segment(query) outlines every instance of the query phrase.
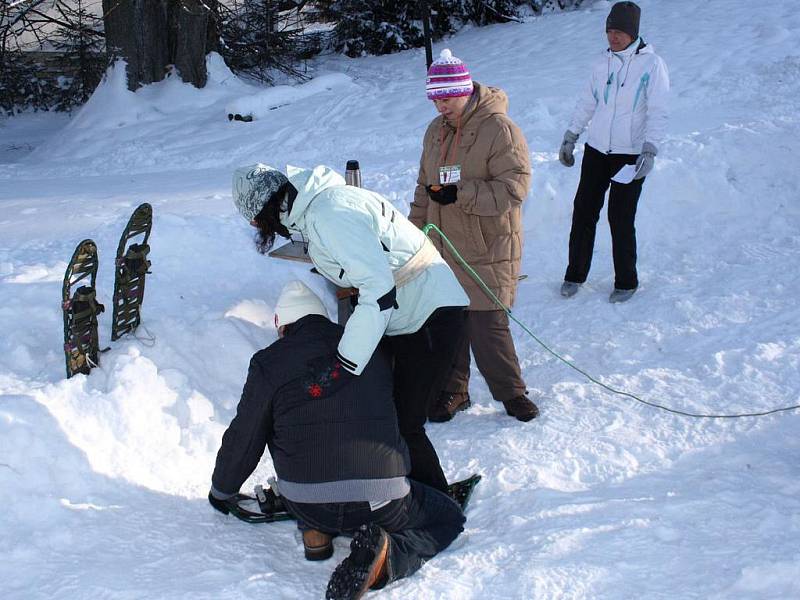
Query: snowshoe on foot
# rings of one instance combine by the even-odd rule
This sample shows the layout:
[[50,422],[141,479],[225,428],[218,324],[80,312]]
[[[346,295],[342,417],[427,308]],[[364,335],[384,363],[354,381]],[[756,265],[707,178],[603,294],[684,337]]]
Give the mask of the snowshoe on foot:
[[152,207],[145,203],[135,209],[122,235],[118,246],[115,263],[116,267],[113,301],[112,342],[118,339],[124,334],[135,331],[140,323],[140,313],[145,287],[145,276],[149,273],[150,261],[146,259],[150,249],[148,242],[152,224]]
[[476,486],[482,477],[480,474],[475,474],[466,479],[449,484],[447,491],[448,495],[459,504],[459,505],[464,513],[471,497]]
[[335,569],[328,583],[326,594],[326,600],[355,600],[362,597],[370,588],[375,589],[385,586],[387,577],[386,572],[390,542],[388,534],[376,524],[362,525],[356,532],[350,545],[351,553]]
[[[64,347],[66,362],[67,378],[77,373],[89,374],[91,369],[99,364],[99,344],[97,315],[104,311],[104,305],[97,303],[95,286],[98,264],[97,246],[93,240],[88,239],[81,242],[76,248],[65,273],[62,289],[62,304],[64,327]],[[83,285],[76,287],[82,281]]]

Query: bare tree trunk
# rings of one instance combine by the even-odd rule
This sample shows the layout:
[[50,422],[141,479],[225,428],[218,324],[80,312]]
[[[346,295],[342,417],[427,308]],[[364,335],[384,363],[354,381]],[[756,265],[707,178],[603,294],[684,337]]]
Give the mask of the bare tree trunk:
[[132,91],[143,85],[162,80],[173,64],[181,79],[202,88],[208,80],[205,65],[210,14],[207,4],[201,0],[103,0],[106,40],[109,56],[125,58],[127,64],[128,88]]
[[127,63],[128,88],[132,91],[143,85],[162,80],[165,74],[165,68],[169,63],[167,40],[167,25],[166,0],[103,0],[103,6],[107,51],[111,58],[123,58]]
[[170,54],[172,58],[172,62],[183,81],[189,82],[200,88],[205,86],[207,79],[207,73],[205,64],[207,31],[210,14],[202,0],[178,0],[170,2],[169,13]]
[[210,11],[206,33],[206,53],[213,52],[219,52],[220,48],[221,30],[221,19],[219,2],[216,0],[212,2],[205,1]]

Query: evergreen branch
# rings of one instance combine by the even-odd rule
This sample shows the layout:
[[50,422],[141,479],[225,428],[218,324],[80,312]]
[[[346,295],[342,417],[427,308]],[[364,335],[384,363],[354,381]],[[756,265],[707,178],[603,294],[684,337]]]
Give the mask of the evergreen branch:
[[18,1],[7,8],[11,8],[25,2],[32,2],[31,6],[24,9],[20,10],[14,18],[9,20],[7,26],[9,29],[21,21],[24,21],[28,12],[38,5],[42,4],[47,0],[16,0]]
[[482,5],[495,14],[500,17],[507,20],[519,23],[523,23],[523,21],[514,16],[512,16],[501,13],[484,1],[483,0]]
[[42,18],[38,19],[26,19],[30,23],[47,23],[59,25],[66,28],[71,29],[75,26],[68,21],[64,21],[47,14],[32,8],[28,11]]

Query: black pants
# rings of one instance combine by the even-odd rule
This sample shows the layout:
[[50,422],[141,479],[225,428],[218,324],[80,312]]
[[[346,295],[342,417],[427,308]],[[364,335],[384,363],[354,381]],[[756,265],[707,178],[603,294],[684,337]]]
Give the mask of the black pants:
[[569,263],[564,279],[571,282],[583,283],[587,278],[591,265],[597,223],[604,203],[605,194],[609,187],[608,218],[612,240],[612,247],[615,275],[615,289],[633,289],[638,288],[636,240],[634,221],[644,178],[625,184],[614,183],[610,180],[624,165],[635,164],[638,155],[620,154],[604,154],[586,144],[582,163],[580,180],[575,198],[569,244]]
[[393,501],[378,510],[371,511],[368,502],[355,502],[320,504],[298,503],[285,500],[287,507],[305,526],[330,534],[352,534],[361,524],[374,523],[382,527],[390,535],[390,545],[388,557],[387,583],[410,575],[420,568],[422,564],[446,548],[463,530],[465,519],[459,506],[447,495],[421,483],[411,480],[411,492],[404,498]]
[[425,429],[429,405],[441,392],[452,369],[455,354],[465,330],[465,310],[461,307],[444,307],[436,310],[419,330],[415,333],[387,337],[394,359],[394,395],[400,433],[404,438],[409,449],[411,464],[410,478],[446,493],[447,483],[436,452],[427,436]]

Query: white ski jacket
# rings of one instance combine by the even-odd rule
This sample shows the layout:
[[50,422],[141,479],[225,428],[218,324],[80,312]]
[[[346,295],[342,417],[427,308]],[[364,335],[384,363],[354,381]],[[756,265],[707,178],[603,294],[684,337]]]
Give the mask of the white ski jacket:
[[589,123],[587,143],[595,149],[606,154],[640,154],[645,141],[660,146],[666,130],[667,118],[667,99],[669,91],[669,76],[665,62],[640,38],[623,51],[614,53],[609,49],[594,63],[589,84],[581,93],[568,129],[579,136]]
[[308,243],[308,253],[319,273],[338,286],[359,288],[358,304],[347,322],[338,349],[338,358],[346,369],[357,375],[361,373],[383,335],[398,335],[416,332],[436,309],[445,306],[468,306],[469,299],[451,270],[423,233],[379,194],[360,188],[346,185],[344,178],[328,167],[318,166],[313,169],[302,169],[289,166],[286,173],[298,193],[289,213],[281,213],[281,221],[289,230],[303,235]]

